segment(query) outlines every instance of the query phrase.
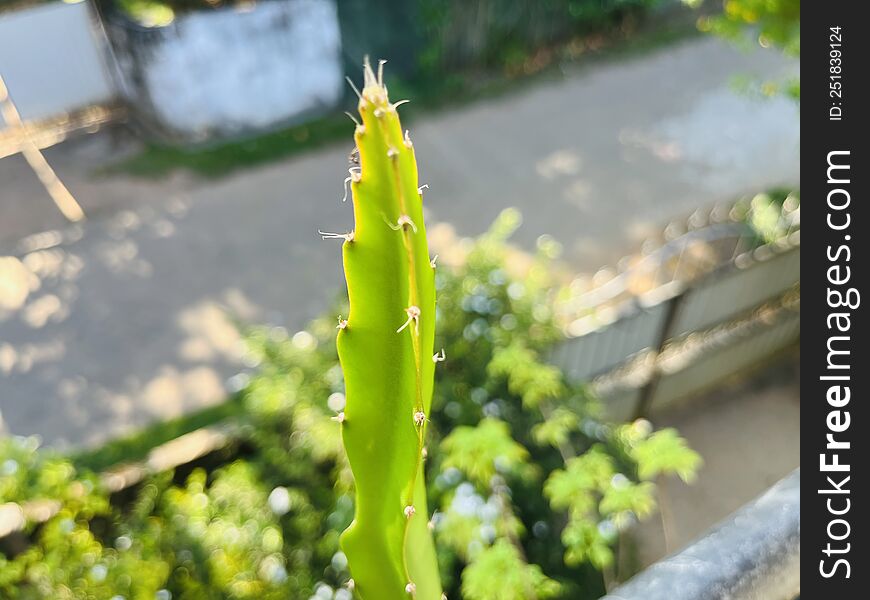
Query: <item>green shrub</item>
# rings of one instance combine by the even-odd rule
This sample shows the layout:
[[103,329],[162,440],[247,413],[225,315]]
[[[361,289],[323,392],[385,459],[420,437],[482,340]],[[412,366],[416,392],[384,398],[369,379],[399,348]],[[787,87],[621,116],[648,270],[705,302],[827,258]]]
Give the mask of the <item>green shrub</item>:
[[[698,26],[700,30],[725,38],[744,46],[753,40],[757,40],[757,44],[764,48],[776,47],[786,56],[800,58],[800,0],[724,0],[706,3],[702,0],[683,0],[687,5],[695,7],[721,4],[721,11],[699,17]],[[798,74],[779,81],[766,81],[759,87],[762,93],[769,96],[782,93],[800,102],[800,79]]]
[[[545,239],[536,257],[523,256],[505,243],[521,220],[515,211],[504,211],[488,233],[469,246],[454,266],[440,265],[435,274],[438,297],[436,348],[444,348],[447,359],[438,365],[429,429],[427,486],[442,578],[448,598],[479,600],[510,598],[505,586],[524,590],[517,598],[598,598],[603,592],[602,569],[612,570],[614,553],[631,524],[655,510],[655,479],[672,473],[690,481],[700,460],[672,430],[654,432],[647,421],[613,425],[603,421],[598,403],[583,386],[572,384],[544,358],[561,336],[551,309],[556,288],[551,260],[557,249]],[[335,318],[347,310],[338,306],[333,314],[292,335],[280,328],[256,327],[247,332],[252,362],[260,363],[242,393],[246,416],[237,460],[210,473],[197,469],[181,480],[168,473],[141,485],[132,504],[111,503],[95,477],[78,473],[67,460],[37,450],[35,441],[13,438],[0,441],[0,503],[59,497],[63,509],[42,526],[28,528],[33,544],[21,553],[0,554],[0,597],[21,600],[40,598],[118,600],[171,598],[178,600],[310,597],[350,600],[346,558],[338,549],[338,536],[353,516],[352,480],[340,443],[339,425],[330,418],[343,408],[343,379],[335,351]]]
[[563,42],[576,35],[607,32],[623,23],[626,18],[639,15],[658,4],[661,0],[569,0],[527,1],[497,0],[490,1],[440,0],[419,0],[423,46],[420,55],[420,65],[424,72],[434,76],[450,69],[476,67],[511,67],[519,65],[540,48]]

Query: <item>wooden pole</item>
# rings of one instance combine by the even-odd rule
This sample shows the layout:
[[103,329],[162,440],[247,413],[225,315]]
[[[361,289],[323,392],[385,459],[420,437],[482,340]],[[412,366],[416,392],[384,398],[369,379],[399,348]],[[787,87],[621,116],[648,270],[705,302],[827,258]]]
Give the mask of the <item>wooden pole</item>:
[[77,222],[85,218],[84,211],[64,184],[60,180],[39,149],[30,138],[17,109],[10,96],[2,75],[0,75],[0,114],[8,126],[18,128],[21,132],[20,152],[33,170],[51,197],[62,214],[70,221]]

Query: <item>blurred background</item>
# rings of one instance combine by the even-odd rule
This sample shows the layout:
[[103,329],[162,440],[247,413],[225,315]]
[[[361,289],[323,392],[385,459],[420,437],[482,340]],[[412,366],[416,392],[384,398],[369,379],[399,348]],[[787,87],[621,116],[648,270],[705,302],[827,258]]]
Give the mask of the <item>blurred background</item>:
[[[800,212],[799,187],[799,2],[632,0],[417,0],[401,3],[378,0],[0,0],[0,478],[0,598],[154,598],[314,597],[343,599],[346,570],[334,541],[353,508],[328,417],[343,401],[329,339],[345,293],[337,244],[321,241],[317,232],[352,230],[351,206],[342,202],[354,127],[343,111],[353,109],[363,56],[384,59],[387,85],[415,144],[425,194],[431,245],[446,273],[439,302],[448,357],[468,352],[470,362],[441,385],[442,434],[496,417],[522,431],[521,392],[500,379],[490,361],[520,341],[563,381],[552,396],[576,398],[581,449],[625,427],[679,430],[697,461],[673,449],[674,464],[662,470],[654,502],[594,514],[595,538],[615,554],[562,562],[558,513],[544,515],[524,482],[546,480],[517,470],[512,515],[524,525],[512,536],[479,524],[472,536],[445,525],[443,568],[461,597],[486,599],[462,565],[476,564],[472,542],[494,549],[503,535],[562,589],[543,586],[515,597],[595,597],[688,542],[799,466]],[[455,509],[463,494],[491,508],[499,494],[444,463],[436,496]],[[260,532],[233,554],[224,547],[247,523]],[[198,515],[206,525],[181,533],[171,524]],[[551,473],[550,457],[532,450],[528,461]],[[154,575],[140,590],[129,577],[145,567]],[[282,467],[281,452],[309,469]],[[512,443],[534,447],[517,432]],[[190,537],[206,540],[189,552]]]

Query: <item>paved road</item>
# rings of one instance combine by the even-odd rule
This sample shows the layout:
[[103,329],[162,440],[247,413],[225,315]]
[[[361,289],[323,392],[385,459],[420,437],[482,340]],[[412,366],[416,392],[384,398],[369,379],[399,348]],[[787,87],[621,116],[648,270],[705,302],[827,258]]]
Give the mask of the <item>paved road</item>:
[[[0,379],[0,412],[7,432],[41,435],[53,445],[94,444],[152,421],[221,401],[229,378],[243,368],[239,343],[226,310],[244,319],[282,324],[292,332],[321,311],[342,287],[338,245],[320,241],[316,229],[346,230],[351,226],[350,205],[340,203],[348,143],[213,182],[201,182],[181,174],[160,182],[90,179],[81,158],[113,151],[109,137],[102,134],[54,148],[49,157],[92,217],[83,227],[26,235],[60,225],[44,195],[16,156],[0,162]],[[798,69],[773,53],[743,54],[714,39],[694,39],[644,57],[567,72],[563,79],[528,87],[499,99],[422,118],[410,125],[424,180],[432,185],[426,199],[431,219],[453,227],[461,235],[478,234],[506,206],[518,206],[526,218],[517,240],[528,247],[545,232],[564,244],[566,260],[577,270],[591,270],[618,259],[673,216],[776,183],[798,184],[798,110],[786,100],[757,101],[732,91],[732,78],[739,73],[775,77]]]

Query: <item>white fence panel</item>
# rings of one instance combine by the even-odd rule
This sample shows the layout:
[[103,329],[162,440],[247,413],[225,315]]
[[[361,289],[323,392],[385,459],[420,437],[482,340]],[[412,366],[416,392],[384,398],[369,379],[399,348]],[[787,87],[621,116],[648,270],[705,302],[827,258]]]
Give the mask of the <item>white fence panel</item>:
[[796,312],[789,312],[773,325],[753,332],[749,335],[736,341],[711,350],[682,370],[664,376],[660,381],[650,405],[650,412],[655,413],[680,400],[707,390],[727,377],[754,368],[779,352],[793,345],[800,338],[800,314]]
[[[59,2],[0,14],[0,71],[24,121],[51,117],[91,105],[110,101],[115,95],[113,83],[104,62],[104,45],[99,27],[94,25],[91,8],[87,2],[71,4]],[[0,129],[7,126],[0,118]]]
[[719,325],[730,322],[776,298],[780,298],[800,282],[800,247],[796,246],[771,254],[771,248],[760,248],[746,267],[721,270],[694,282],[677,297],[664,300],[648,308],[636,307],[617,318],[614,322],[578,337],[566,339],[553,353],[551,361],[563,369],[567,376],[576,381],[593,381],[602,397],[610,418],[629,419],[636,415],[646,385],[653,385],[654,393],[646,410],[656,411],[682,398],[699,393],[725,378],[760,363],[795,343],[800,337],[799,309],[783,308],[774,322],[756,321],[746,332],[733,336],[727,335],[685,363],[675,362],[681,366],[675,371],[665,371],[657,385],[648,383],[655,373],[645,373],[646,366],[635,365],[639,379],[600,379],[644,350],[658,348],[670,310],[676,310],[674,322],[668,326],[667,340],[678,345],[690,334],[713,335]]
[[678,318],[672,333],[674,338],[690,332],[703,330],[747,311],[762,304],[766,301],[781,295],[800,281],[800,247],[796,247],[752,264],[743,269],[738,269],[722,274],[714,274],[692,286],[681,305]]
[[656,345],[666,312],[668,302],[663,302],[650,308],[640,309],[616,321],[612,324],[579,337],[566,340],[553,355],[553,362],[565,370],[568,376],[576,380],[586,380],[620,365],[636,353]]

